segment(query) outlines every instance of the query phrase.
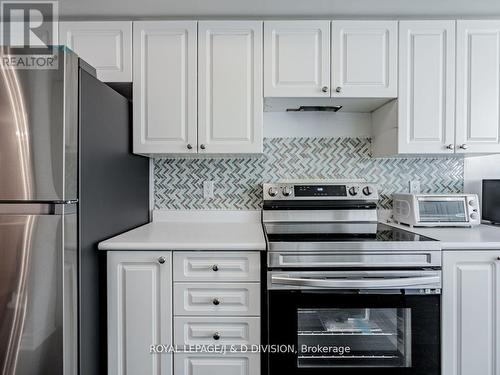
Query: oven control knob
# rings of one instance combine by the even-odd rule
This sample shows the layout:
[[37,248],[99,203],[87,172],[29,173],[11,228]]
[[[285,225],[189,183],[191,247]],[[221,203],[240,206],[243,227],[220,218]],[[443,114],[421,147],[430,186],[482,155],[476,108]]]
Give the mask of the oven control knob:
[[470,214],[470,218],[473,220],[477,220],[478,218],[478,214],[474,212]]
[[275,197],[278,193],[278,191],[275,187],[271,187],[270,189],[269,187],[268,193],[271,197]]
[[363,188],[363,194],[367,196],[371,195],[373,193],[373,189],[369,186],[367,186]]
[[349,189],[349,194],[352,196],[356,196],[358,194],[359,190],[359,188],[354,186]]
[[291,196],[292,192],[292,190],[288,187],[284,187],[282,191],[283,196],[287,196],[285,197]]
[[475,200],[470,200],[469,203],[470,206],[474,206],[475,204]]

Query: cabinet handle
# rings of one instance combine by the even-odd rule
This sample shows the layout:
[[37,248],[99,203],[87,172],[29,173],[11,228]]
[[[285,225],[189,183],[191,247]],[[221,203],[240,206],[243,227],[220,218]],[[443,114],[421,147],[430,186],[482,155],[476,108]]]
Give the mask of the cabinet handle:
[[342,88],[340,87],[336,87],[335,91],[338,93],[340,93],[342,90]]
[[187,149],[191,150],[193,148],[191,144],[187,144]]
[[214,341],[215,340],[219,340],[221,337],[221,336],[219,332],[215,332],[213,336]]
[[466,150],[470,147],[466,144],[463,144],[458,147],[463,150]]
[[452,144],[450,144],[446,146],[446,149],[450,150],[454,150],[455,146]]
[[215,272],[219,271],[219,266],[217,265],[213,265],[212,268],[213,271]]
[[164,264],[166,261],[165,257],[162,256],[158,258],[158,261],[160,264]]
[[327,91],[328,93],[328,86],[323,86],[322,88],[322,92],[326,93]]
[[500,262],[500,255],[498,258],[497,256],[497,260],[499,260]]
[[220,300],[218,298],[214,298],[212,302],[214,306],[215,305],[216,306],[220,304]]
[[206,148],[207,147],[203,144],[201,144],[200,147],[200,149],[205,150]]

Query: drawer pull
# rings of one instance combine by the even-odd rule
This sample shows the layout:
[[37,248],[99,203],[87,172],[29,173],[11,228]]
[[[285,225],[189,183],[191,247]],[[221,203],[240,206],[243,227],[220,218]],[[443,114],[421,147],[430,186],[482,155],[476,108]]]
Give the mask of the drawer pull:
[[212,302],[214,306],[215,305],[216,306],[220,304],[220,300],[218,298],[214,298]]
[[215,264],[215,265],[212,266],[212,270],[215,272],[219,271],[219,266]]
[[221,337],[221,336],[219,332],[215,332],[213,336],[214,341],[215,340],[219,340]]

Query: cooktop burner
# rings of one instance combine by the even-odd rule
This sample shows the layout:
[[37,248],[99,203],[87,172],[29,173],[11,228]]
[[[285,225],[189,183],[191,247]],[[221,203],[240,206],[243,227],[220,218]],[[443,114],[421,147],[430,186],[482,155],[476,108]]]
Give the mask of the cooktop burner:
[[426,242],[435,240],[430,238],[380,223],[363,223],[357,224],[351,223],[347,224],[331,223],[274,223],[265,225],[266,232],[269,242],[360,242],[358,241],[367,242],[373,241],[380,242]]

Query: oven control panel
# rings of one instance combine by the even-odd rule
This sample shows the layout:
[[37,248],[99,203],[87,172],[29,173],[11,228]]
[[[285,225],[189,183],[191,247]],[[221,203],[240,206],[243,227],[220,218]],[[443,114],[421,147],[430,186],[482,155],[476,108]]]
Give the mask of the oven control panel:
[[315,183],[299,182],[297,183],[284,182],[280,183],[263,183],[263,196],[265,201],[272,200],[370,200],[368,201],[378,200],[378,193],[376,185],[363,182],[340,183],[322,182]]

